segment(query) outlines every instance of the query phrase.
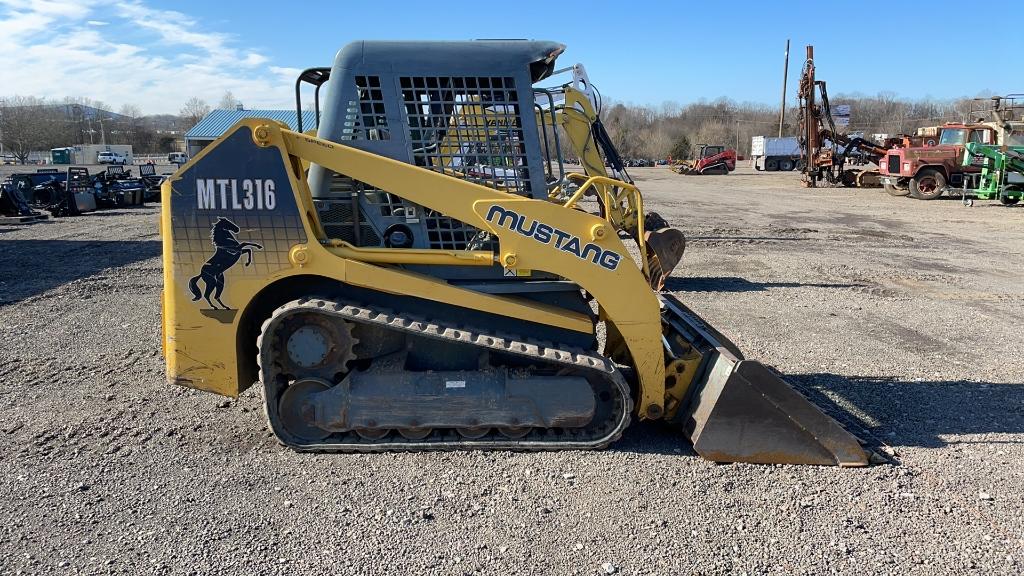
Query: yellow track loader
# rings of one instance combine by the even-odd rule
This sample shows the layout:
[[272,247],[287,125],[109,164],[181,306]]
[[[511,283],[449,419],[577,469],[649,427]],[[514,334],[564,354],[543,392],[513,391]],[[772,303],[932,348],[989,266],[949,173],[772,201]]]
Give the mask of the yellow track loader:
[[[619,438],[631,420],[665,420],[685,431],[697,452],[711,460],[863,466],[869,458],[856,439],[762,364],[743,358],[735,347],[674,297],[657,292],[683,255],[684,237],[655,214],[645,212],[641,193],[629,177],[600,121],[600,100],[580,64],[560,71],[554,65],[565,46],[546,41],[353,42],[339,52],[332,67],[304,71],[296,85],[298,111],[304,82],[316,86],[316,133],[261,119],[242,120],[191,160],[163,185],[164,347],[169,382],[233,397],[255,383],[262,388],[269,425],[281,443],[301,451],[365,451],[479,449],[543,450],[604,448]],[[582,173],[565,169],[563,149],[582,159]],[[565,84],[540,85],[571,73]],[[323,105],[319,88],[329,82]],[[637,245],[635,259],[624,242]]]

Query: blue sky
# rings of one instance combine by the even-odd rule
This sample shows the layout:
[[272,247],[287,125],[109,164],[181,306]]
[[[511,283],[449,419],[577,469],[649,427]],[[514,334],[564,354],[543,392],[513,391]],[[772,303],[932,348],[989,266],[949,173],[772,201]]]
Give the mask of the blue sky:
[[[557,40],[569,46],[559,63],[584,62],[591,78],[607,98],[640,104],[683,103],[720,97],[776,105],[780,95],[784,40],[791,39],[789,100],[793,99],[806,44],[814,44],[819,78],[827,80],[831,94],[892,92],[903,98],[948,98],[993,93],[1024,92],[1024,73],[1019,35],[963,22],[987,22],[996,16],[991,11],[962,2],[931,1],[927,10],[916,10],[914,2],[701,2],[712,9],[691,8],[689,3],[647,2],[495,2],[315,1],[311,2],[115,0],[0,0],[0,96],[16,94],[52,97],[83,96],[104,101],[114,108],[129,102],[149,113],[176,112],[188,97],[199,96],[214,105],[227,89],[249,107],[290,107],[293,78],[300,68],[330,64],[337,49],[354,39],[426,39],[525,38]],[[1003,2],[999,8],[1000,21],[1024,23],[1024,2]]]

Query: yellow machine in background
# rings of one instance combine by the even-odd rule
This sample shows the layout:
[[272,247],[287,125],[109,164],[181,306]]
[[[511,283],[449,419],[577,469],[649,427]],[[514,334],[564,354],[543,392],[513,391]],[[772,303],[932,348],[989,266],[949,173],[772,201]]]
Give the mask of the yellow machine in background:
[[[633,418],[671,421],[687,432],[697,452],[713,460],[865,465],[869,459],[857,440],[760,363],[743,359],[735,347],[673,297],[656,293],[683,254],[683,237],[656,215],[645,213],[641,193],[629,178],[600,123],[598,102],[581,66],[558,72],[553,64],[565,47],[551,42],[483,41],[475,42],[358,42],[339,52],[333,68],[305,72],[301,79],[332,83],[316,137],[267,120],[243,120],[185,165],[164,187],[162,223],[165,268],[164,340],[169,382],[235,397],[256,381],[263,386],[269,425],[282,442],[299,450],[580,449],[604,447],[618,438]],[[562,140],[584,162],[584,174],[566,171],[562,161]],[[534,86],[552,75],[572,71],[572,82],[551,88]],[[635,243],[641,257],[635,261],[623,241]],[[596,199],[597,214],[581,209]]]

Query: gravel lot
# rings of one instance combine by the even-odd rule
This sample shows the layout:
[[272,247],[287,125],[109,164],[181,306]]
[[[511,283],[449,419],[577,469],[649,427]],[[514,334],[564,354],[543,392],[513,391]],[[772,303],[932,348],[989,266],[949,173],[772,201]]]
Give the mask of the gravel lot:
[[683,268],[668,286],[745,350],[809,389],[823,403],[837,405],[898,454],[897,464],[858,469],[713,464],[696,457],[678,433],[655,425],[634,425],[614,447],[603,452],[302,455],[277,446],[264,425],[258,392],[250,391],[237,401],[165,385],[160,354],[158,208],[109,211],[21,228],[0,227],[0,518],[0,574],[599,574],[1018,574],[1024,571],[1024,368],[1022,360],[1024,209],[983,202],[970,209],[953,200],[918,202],[872,190],[802,189],[795,173],[686,177],[661,169],[633,169],[650,206],[686,232],[690,242]]

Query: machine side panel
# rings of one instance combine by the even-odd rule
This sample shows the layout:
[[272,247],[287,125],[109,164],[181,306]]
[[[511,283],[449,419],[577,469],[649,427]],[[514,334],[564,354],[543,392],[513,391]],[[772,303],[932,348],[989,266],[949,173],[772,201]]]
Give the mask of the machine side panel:
[[277,147],[260,148],[253,144],[250,129],[242,125],[188,163],[164,189],[165,291],[165,348],[170,382],[234,396],[239,390],[234,363],[239,312],[262,286],[292,269],[288,254],[293,245],[306,243],[307,235],[282,154]]
[[[164,346],[169,382],[233,397],[253,383],[239,381],[239,360],[247,352],[237,346],[256,346],[256,341],[239,342],[239,334],[251,327],[241,325],[249,305],[266,286],[293,275],[307,275],[386,293],[395,293],[395,287],[402,287],[399,293],[436,302],[455,302],[468,309],[591,335],[594,323],[589,315],[536,301],[510,298],[462,289],[428,276],[336,256],[317,241],[311,199],[305,183],[289,170],[291,162],[279,136],[275,145],[260,147],[252,138],[254,127],[277,136],[280,128],[267,120],[245,120],[187,164],[163,189],[162,226],[164,249]],[[373,157],[379,171],[387,168],[390,159]],[[333,144],[320,141],[322,146],[334,148]],[[432,178],[448,178],[428,172]],[[404,163],[397,166],[415,170]]]

